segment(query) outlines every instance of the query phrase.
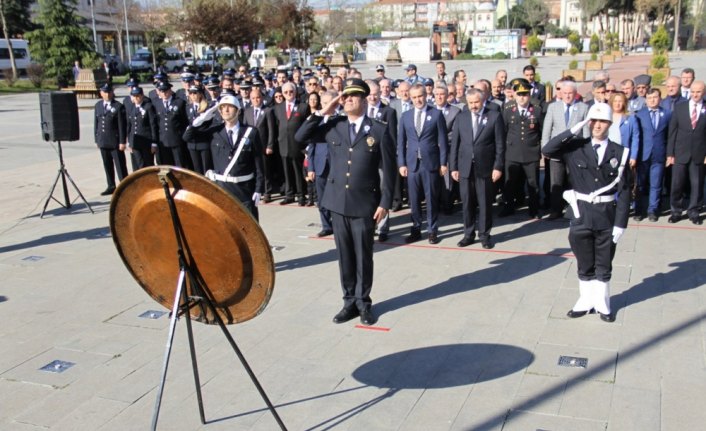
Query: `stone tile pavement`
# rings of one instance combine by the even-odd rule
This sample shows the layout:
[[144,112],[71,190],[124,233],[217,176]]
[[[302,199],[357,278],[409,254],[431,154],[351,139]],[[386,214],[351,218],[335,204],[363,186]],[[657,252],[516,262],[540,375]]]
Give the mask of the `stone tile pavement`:
[[[460,236],[460,214],[442,217],[440,245],[403,245],[410,221],[406,210],[394,215],[389,243],[375,245],[374,311],[380,316],[377,330],[330,323],[341,302],[333,240],[316,238],[318,216],[314,208],[282,207],[275,203],[261,207],[261,224],[274,249],[277,274],[274,294],[264,314],[248,322],[228,327],[289,430],[698,430],[706,420],[706,287],[705,228],[683,223],[632,222],[618,247],[611,295],[618,321],[608,325],[593,315],[571,321],[564,316],[578,295],[574,261],[568,246],[566,222],[526,221],[524,210],[507,219],[496,219],[494,250],[454,247]],[[80,201],[68,211],[51,202],[44,220],[38,216],[58,166],[50,145],[40,140],[37,96],[1,96],[0,101],[0,187],[0,317],[0,430],[141,430],[149,427],[166,343],[168,316],[145,320],[138,315],[150,310],[165,311],[142,291],[123,266],[113,244],[108,225],[109,198],[99,196],[105,185],[99,155],[91,145],[91,111],[80,109],[82,140],[64,144],[67,168],[96,212],[92,215]],[[217,327],[194,324],[207,424],[200,424],[184,324],[179,321],[160,417],[159,430],[274,430],[278,427]],[[56,359],[76,363],[60,374],[38,370]],[[586,368],[559,367],[557,363],[561,355],[587,359]],[[686,64],[702,57],[687,55],[673,63]]]

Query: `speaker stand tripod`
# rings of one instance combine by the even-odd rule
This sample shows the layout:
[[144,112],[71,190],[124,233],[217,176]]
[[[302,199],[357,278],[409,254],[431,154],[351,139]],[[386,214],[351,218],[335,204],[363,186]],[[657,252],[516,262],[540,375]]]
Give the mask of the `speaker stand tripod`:
[[176,239],[178,260],[180,269],[173,305],[170,316],[170,325],[163,362],[162,372],[152,419],[151,430],[156,431],[157,424],[168,367],[177,320],[179,316],[183,315],[185,319],[199,412],[202,425],[206,423],[191,322],[190,309],[196,307],[209,310],[242,364],[273,416],[282,431],[287,430],[272,404],[221,318],[209,296],[203,282],[198,279],[196,265],[192,259],[187,260],[184,244],[185,239],[173,197],[168,183],[169,169],[163,169],[157,174],[164,189],[169,208]]
[[[91,206],[85,198],[70,175],[65,167],[62,148],[61,141],[57,141],[58,146],[59,166],[58,172],[50,191],[41,213],[40,218],[42,218],[50,201],[52,199],[68,210],[73,204],[69,197],[66,178],[68,178],[73,187],[90,211],[94,214],[94,212]],[[54,197],[53,195],[59,179],[61,179],[63,190],[64,203],[63,203]]]

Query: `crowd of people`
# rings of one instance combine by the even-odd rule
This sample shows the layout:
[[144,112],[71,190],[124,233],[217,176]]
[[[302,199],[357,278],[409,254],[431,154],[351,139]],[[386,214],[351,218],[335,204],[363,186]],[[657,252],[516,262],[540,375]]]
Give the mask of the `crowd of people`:
[[[405,243],[420,241],[425,220],[428,243],[439,243],[439,215],[462,207],[463,235],[456,245],[466,248],[478,239],[483,249],[492,247],[493,204],[498,204],[497,217],[510,216],[526,206],[529,219],[571,218],[571,244],[578,257],[590,243],[596,247],[596,256],[580,260],[579,275],[587,292],[568,315],[574,318],[595,310],[607,321],[612,321],[606,292],[610,273],[611,249],[626,227],[629,210],[635,220],[657,221],[662,212],[662,197],[669,196],[669,224],[681,221],[684,211],[691,222],[700,226],[706,167],[706,111],[703,81],[696,81],[692,68],[666,80],[666,94],[651,86],[648,74],[614,83],[604,70],[596,74],[589,94],[580,94],[572,77],[561,78],[551,90],[535,80],[534,66],[524,66],[523,76],[508,81],[508,72],[499,69],[493,79],[470,80],[463,69],[447,75],[445,63],[438,61],[434,78],[419,77],[415,64],[405,66],[406,79],[388,79],[384,65],[377,65],[375,76],[365,77],[356,68],[338,68],[333,76],[328,66],[263,73],[242,67],[207,77],[187,69],[180,76],[181,88],[175,91],[166,74],[154,75],[155,90],[146,95],[134,77],[127,84],[131,94],[119,103],[110,84],[103,85],[95,111],[96,143],[101,151],[108,184],[105,195],[114,192],[116,172],[119,179],[127,175],[126,151],[130,154],[133,171],[157,163],[193,169],[227,189],[257,217],[257,204],[279,198],[279,204],[318,205],[322,228],[318,236],[335,235],[344,290],[344,308],[333,320],[338,323],[360,316],[364,324],[373,323],[369,295],[372,280],[372,243],[375,232],[380,242],[388,241],[390,213],[409,205],[412,224]],[[596,149],[590,161],[584,156],[592,141]],[[589,282],[604,283],[597,297]]]

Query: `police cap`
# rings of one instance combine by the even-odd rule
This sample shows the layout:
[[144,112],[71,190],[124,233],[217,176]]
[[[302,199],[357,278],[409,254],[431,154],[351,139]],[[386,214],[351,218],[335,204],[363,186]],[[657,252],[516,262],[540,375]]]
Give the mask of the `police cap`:
[[365,97],[369,96],[370,90],[368,84],[361,79],[355,78],[351,78],[346,80],[342,95],[362,95]]

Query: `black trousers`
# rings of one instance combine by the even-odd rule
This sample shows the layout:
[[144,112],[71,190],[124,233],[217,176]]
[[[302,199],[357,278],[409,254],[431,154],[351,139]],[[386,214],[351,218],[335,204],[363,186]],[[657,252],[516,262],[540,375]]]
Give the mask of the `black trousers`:
[[474,175],[474,168],[470,178],[465,178],[461,177],[459,182],[463,213],[464,237],[473,238],[477,229],[480,239],[488,237],[492,226],[492,204],[494,196],[494,189],[491,177],[482,177]]
[[336,247],[338,254],[340,277],[343,293],[344,307],[356,306],[360,311],[371,304],[370,292],[372,288],[373,274],[373,248],[375,223],[373,217],[349,217],[333,212],[331,213]]
[[572,251],[576,257],[579,279],[586,281],[596,279],[602,282],[606,282],[610,281],[612,272],[612,260],[615,254],[616,246],[612,240],[612,228],[601,230],[594,230],[581,225],[571,225],[569,233],[569,240]]
[[526,180],[529,199],[528,205],[529,209],[529,213],[533,215],[537,214],[539,206],[539,162],[522,163],[506,161],[504,195],[505,204],[513,208],[518,200],[524,196],[524,185]]
[[124,152],[117,149],[108,149],[100,148],[100,151],[108,187],[113,189],[116,185],[115,176],[117,172],[118,179],[121,180],[128,175],[127,169],[126,158]]
[[193,170],[203,175],[207,171],[213,168],[213,163],[210,148],[202,149],[195,149],[189,148],[189,152],[191,160],[193,164]]
[[687,214],[689,218],[698,217],[704,201],[703,195],[704,189],[704,175],[706,171],[706,166],[702,163],[694,163],[693,161],[687,164],[676,164],[672,165],[671,195],[670,199],[671,211],[672,215],[681,215],[683,208],[682,201],[687,181],[690,188],[689,197],[689,203],[687,209]]
[[322,202],[325,191],[327,180],[327,176],[316,176],[315,179],[316,195],[317,199],[318,209],[323,230],[332,230],[331,212],[322,206],[321,202]]
[[288,198],[294,198],[296,194],[297,199],[303,199],[306,188],[302,171],[304,158],[303,154],[300,154],[295,157],[282,157],[282,163],[285,179],[285,191],[284,195]]
[[255,191],[256,181],[253,179],[248,181],[240,183],[232,183],[216,181],[217,184],[230,193],[251,213],[255,220],[259,222],[259,214],[258,209],[253,202],[252,197]]
[[562,213],[564,206],[563,193],[566,188],[567,177],[565,164],[562,161],[550,160],[550,195],[551,213]]
[[136,171],[145,167],[154,166],[154,156],[151,151],[151,148],[147,148],[133,148],[131,155],[132,170]]

